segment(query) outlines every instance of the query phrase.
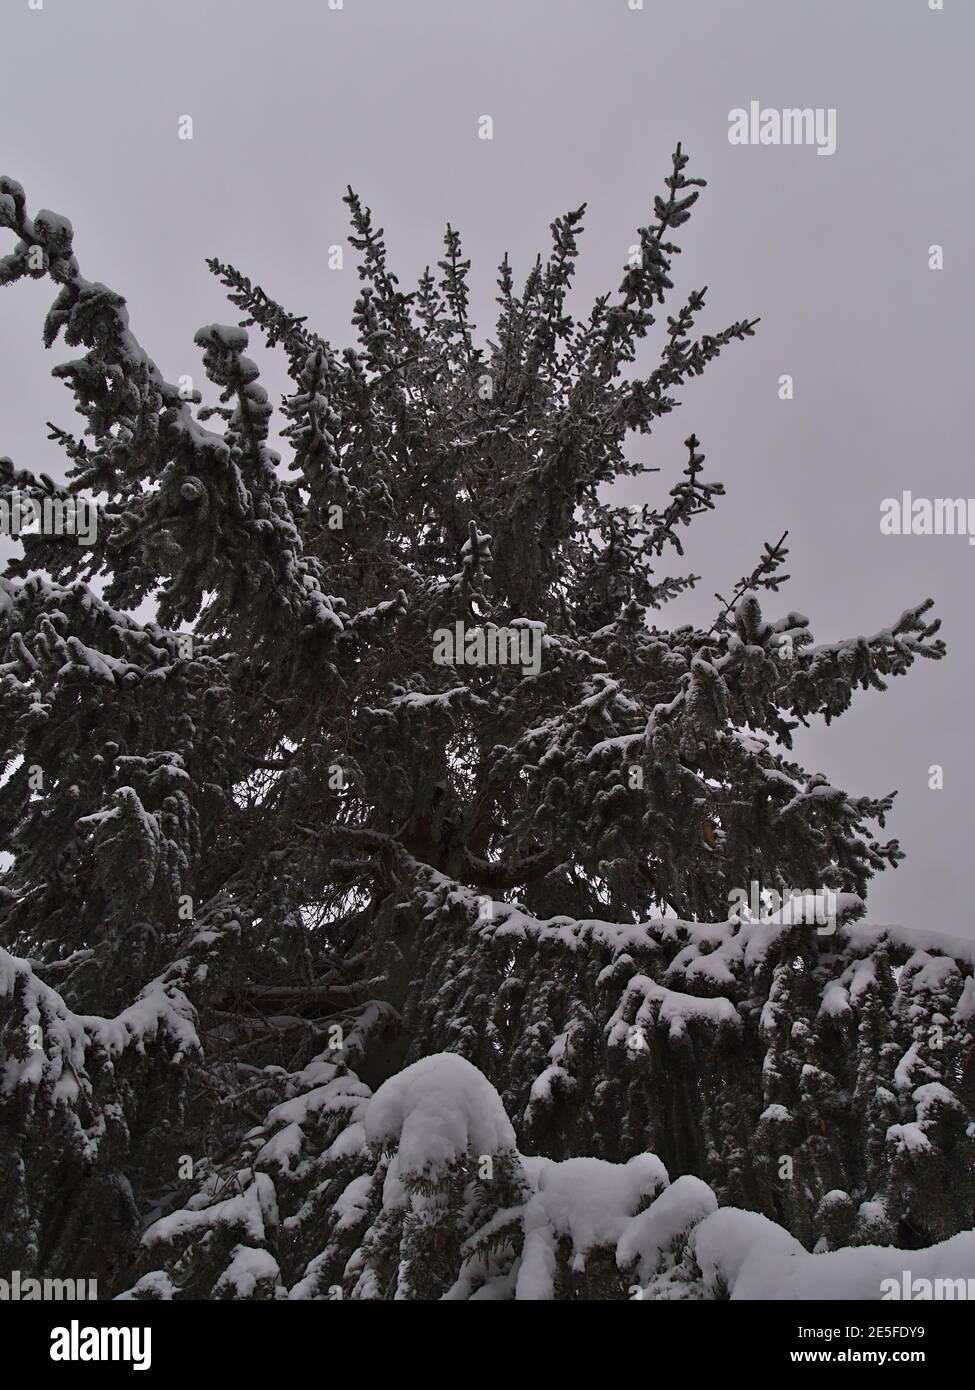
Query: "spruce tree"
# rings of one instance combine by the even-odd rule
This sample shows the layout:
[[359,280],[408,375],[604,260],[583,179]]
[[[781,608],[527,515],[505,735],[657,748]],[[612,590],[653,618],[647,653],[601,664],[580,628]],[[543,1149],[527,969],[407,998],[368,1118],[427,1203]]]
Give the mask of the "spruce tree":
[[[0,724],[6,768],[0,792],[0,1228],[0,1263],[31,1274],[98,1278],[102,1294],[144,1298],[592,1298],[725,1296],[740,1273],[710,1253],[729,1230],[768,1271],[780,1256],[853,1244],[926,1248],[974,1225],[975,997],[971,963],[939,943],[860,927],[870,877],[903,857],[897,841],[877,839],[893,798],[851,795],[791,761],[792,732],[945,650],[927,600],[869,636],[816,644],[804,615],[766,616],[784,579],[785,539],[766,545],[705,628],[662,625],[661,610],[696,580],[670,571],[692,522],[723,496],[693,433],[674,486],[639,508],[619,505],[610,484],[651,472],[626,446],[678,406],[680,389],[757,322],[745,318],[712,335],[699,330],[704,290],[668,312],[677,235],[703,188],[680,148],[619,287],[577,319],[568,307],[584,207],[558,218],[522,289],[502,261],[493,338],[477,338],[460,235],[448,226],[441,260],[407,293],[389,266],[384,232],[351,188],[346,196],[359,263],[354,345],[337,350],[230,264],[210,261],[241,321],[197,332],[207,392],[170,384],[133,335],[122,296],[81,274],[67,218],[29,209],[17,182],[0,178],[0,223],[16,236],[0,284],[48,276],[57,290],[43,334],[81,352],[53,369],[71,388],[84,431],[49,426],[68,459],[65,488],[2,460],[0,496],[94,499],[97,540],[29,533],[0,580]],[[771,923],[729,908],[753,884],[835,897],[835,933],[783,910]],[[284,353],[291,385],[276,414],[249,351],[253,336]],[[659,352],[649,369],[638,360],[654,329]],[[521,659],[489,662],[491,643]]]

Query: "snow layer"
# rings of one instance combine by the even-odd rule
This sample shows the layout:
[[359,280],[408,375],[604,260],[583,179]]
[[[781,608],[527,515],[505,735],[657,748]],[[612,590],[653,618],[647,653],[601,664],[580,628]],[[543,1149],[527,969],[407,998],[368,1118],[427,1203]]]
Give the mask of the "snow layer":
[[693,1231],[690,1246],[702,1272],[707,1297],[726,1289],[731,1299],[784,1300],[880,1300],[884,1295],[883,1280],[894,1279],[900,1286],[906,1271],[912,1278],[937,1279],[971,1278],[975,1272],[975,1231],[963,1232],[938,1245],[919,1250],[904,1250],[892,1247],[866,1246],[812,1254],[779,1226],[756,1213],[726,1207],[705,1218]]
[[616,1261],[621,1270],[636,1264],[636,1274],[644,1282],[655,1272],[662,1255],[673,1247],[679,1237],[690,1230],[717,1209],[717,1200],[711,1188],[700,1179],[692,1175],[682,1175],[645,1210],[628,1222],[616,1245]]
[[386,1081],[369,1101],[365,1116],[366,1139],[376,1144],[398,1143],[399,1177],[427,1176],[466,1155],[495,1155],[516,1149],[515,1134],[496,1090],[477,1068],[457,1054],[443,1053],[424,1058]]

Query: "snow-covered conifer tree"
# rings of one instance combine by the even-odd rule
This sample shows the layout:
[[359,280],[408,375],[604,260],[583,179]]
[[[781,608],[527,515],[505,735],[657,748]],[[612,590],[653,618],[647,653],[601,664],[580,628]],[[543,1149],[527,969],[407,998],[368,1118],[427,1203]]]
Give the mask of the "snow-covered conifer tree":
[[[0,1260],[27,1272],[98,1277],[103,1293],[140,1298],[580,1298],[773,1296],[787,1273],[804,1290],[899,1268],[896,1248],[838,1270],[831,1252],[843,1244],[911,1247],[916,1272],[972,1261],[975,1137],[975,992],[971,961],[934,939],[858,926],[871,876],[902,858],[897,841],[878,838],[892,799],[850,794],[789,758],[796,726],[842,715],[855,695],[944,652],[925,601],[866,636],[815,643],[806,617],[779,604],[785,538],[752,557],[708,628],[666,626],[662,610],[695,581],[679,572],[688,526],[723,496],[697,437],[640,509],[618,505],[611,483],[650,472],[625,447],[677,407],[683,386],[755,327],[748,318],[705,333],[703,290],[668,310],[676,235],[701,193],[680,148],[619,287],[578,318],[568,303],[585,209],[563,215],[521,289],[503,260],[492,336],[474,330],[461,237],[448,226],[441,260],[407,293],[390,267],[384,234],[353,190],[347,195],[360,278],[352,345],[335,348],[231,265],[211,262],[241,320],[195,333],[208,391],[173,386],[135,338],[121,294],[81,274],[66,217],[36,212],[15,180],[0,178],[0,224],[14,234],[0,284],[47,276],[56,288],[43,336],[79,352],[53,369],[73,392],[82,432],[51,426],[69,461],[66,489],[2,460],[0,495],[94,499],[97,540],[29,533],[0,581],[0,832],[9,857],[0,880]],[[276,413],[250,354],[255,338],[284,354],[292,388]],[[807,920],[789,886],[832,903],[834,932]],[[740,908],[754,883],[789,900],[774,914]]]

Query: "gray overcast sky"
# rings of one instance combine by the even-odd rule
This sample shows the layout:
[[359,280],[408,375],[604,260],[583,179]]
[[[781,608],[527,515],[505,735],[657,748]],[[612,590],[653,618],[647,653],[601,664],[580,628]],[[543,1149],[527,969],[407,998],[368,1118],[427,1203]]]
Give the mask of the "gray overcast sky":
[[[975,679],[972,604],[975,552],[962,537],[882,537],[879,502],[906,489],[925,497],[975,496],[963,404],[972,362],[971,62],[975,4],[952,0],[933,13],[927,0],[645,0],[641,11],[624,0],[348,0],[336,11],[324,0],[42,0],[0,0],[0,169],[24,183],[32,213],[47,206],[71,218],[83,271],[127,295],[134,330],[169,379],[203,372],[192,335],[202,323],[237,319],[202,262],[209,255],[232,261],[336,343],[349,341],[348,315],[357,283],[350,255],[342,272],[327,270],[327,246],[345,240],[344,187],[351,181],[384,224],[393,262],[405,283],[438,258],[444,222],[458,226],[472,260],[478,322],[489,333],[495,267],[505,249],[522,275],[557,214],[588,200],[576,306],[615,286],[679,139],[709,186],[683,233],[676,291],[709,285],[708,331],[736,318],[762,316],[756,339],[733,348],[684,394],[684,407],[638,448],[664,472],[627,486],[624,501],[657,501],[684,463],[680,440],[694,429],[729,495],[689,533],[687,567],[704,576],[697,593],[671,606],[666,621],[700,621],[757,557],[762,542],[790,529],[792,581],[766,611],[806,613],[818,640],[872,633],[930,594],[950,648],[946,662],[922,663],[884,695],[866,692],[831,730],[819,725],[798,741],[800,759],[856,795],[901,790],[887,831],[899,837],[909,859],[875,883],[868,918],[975,934],[969,906],[969,796],[975,761],[968,706]],[[45,439],[47,418],[74,429],[70,394],[48,374],[65,349],[45,354],[39,337],[51,285],[22,283],[0,295],[0,450],[21,465],[63,476],[62,455]],[[765,107],[836,107],[836,154],[822,158],[813,147],[731,146],[727,115],[755,99]],[[254,344],[269,389],[279,384],[266,353]],[[778,400],[779,376],[794,376],[795,400]],[[944,765],[944,790],[928,790],[928,767]],[[928,269],[928,246],[944,246],[944,270]],[[180,116],[193,116],[194,140],[176,138]],[[477,139],[479,116],[493,117],[494,140]]]

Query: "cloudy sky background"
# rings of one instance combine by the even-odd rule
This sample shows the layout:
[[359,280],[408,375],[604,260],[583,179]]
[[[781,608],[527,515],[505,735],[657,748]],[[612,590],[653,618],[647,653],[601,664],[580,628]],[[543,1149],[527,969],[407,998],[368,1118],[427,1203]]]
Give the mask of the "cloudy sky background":
[[[324,0],[126,0],[0,0],[0,169],[24,183],[31,212],[50,207],[72,219],[82,271],[127,295],[133,329],[169,379],[203,374],[192,334],[205,322],[237,320],[203,258],[230,260],[334,342],[344,344],[357,283],[351,254],[342,272],[327,269],[327,249],[347,232],[342,194],[350,181],[375,210],[404,286],[439,257],[444,223],[459,227],[472,260],[475,318],[490,333],[496,265],[506,249],[523,277],[555,216],[588,200],[575,309],[616,285],[679,139],[709,186],[682,233],[673,310],[689,289],[710,286],[705,332],[742,316],[763,318],[755,340],[732,348],[683,394],[684,406],[635,450],[664,471],[621,489],[621,500],[659,502],[684,463],[681,441],[693,429],[729,495],[690,531],[686,568],[703,576],[697,591],[669,607],[667,622],[711,621],[715,601],[787,527],[792,579],[767,612],[803,611],[820,641],[875,632],[930,594],[944,623],[948,660],[922,663],[884,695],[867,691],[831,730],[819,724],[797,740],[799,758],[854,794],[901,792],[889,825],[909,859],[874,883],[868,918],[975,935],[970,903],[971,829],[974,549],[961,537],[882,537],[879,502],[906,489],[926,497],[975,497],[965,408],[972,360],[970,56],[975,38],[975,5],[957,0],[932,13],[926,0],[645,0],[641,11],[622,0],[348,0],[336,11]],[[63,478],[63,455],[46,440],[45,419],[75,429],[70,394],[48,374],[71,350],[43,351],[40,333],[51,284],[20,284],[0,294],[0,454]],[[812,148],[730,146],[727,114],[754,99],[769,107],[836,107],[837,153],[823,158]],[[253,342],[272,398],[284,384],[279,365]],[[945,270],[928,270],[930,244],[944,245]],[[795,400],[778,400],[778,378],[794,376]],[[944,766],[944,791],[928,790],[930,765]],[[494,141],[477,139],[478,117],[493,117]],[[179,117],[193,116],[194,140],[177,139]]]

